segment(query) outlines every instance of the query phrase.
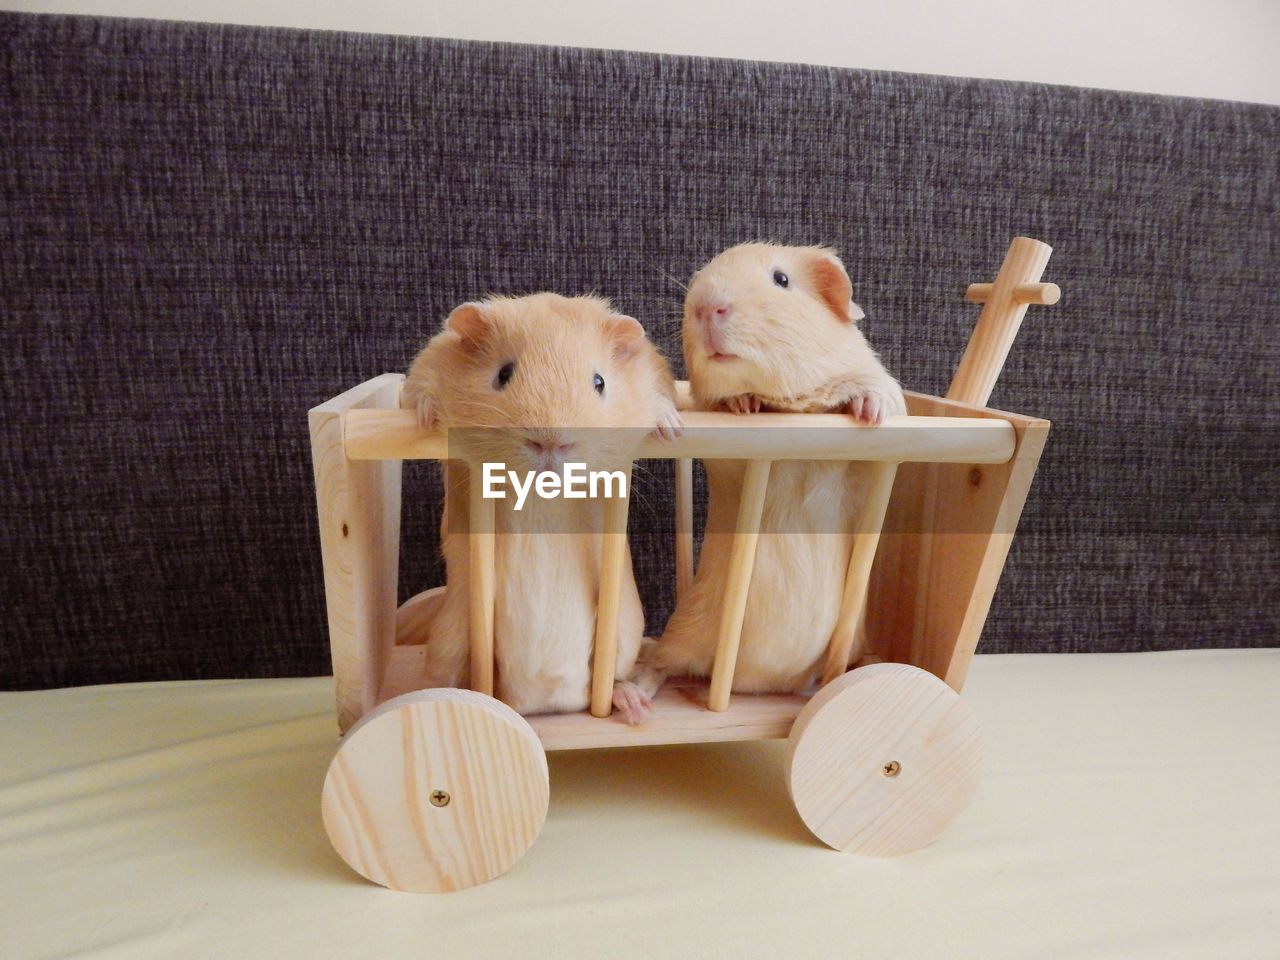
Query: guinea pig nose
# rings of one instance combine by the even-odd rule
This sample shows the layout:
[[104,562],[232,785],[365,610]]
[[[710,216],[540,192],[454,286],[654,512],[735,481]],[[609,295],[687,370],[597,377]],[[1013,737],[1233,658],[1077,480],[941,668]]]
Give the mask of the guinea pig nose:
[[722,325],[728,318],[731,312],[731,304],[720,300],[700,302],[696,308],[696,314],[703,323],[714,326]]
[[525,446],[538,456],[552,453],[564,455],[572,451],[575,445],[573,441],[559,434],[541,434],[524,439]]

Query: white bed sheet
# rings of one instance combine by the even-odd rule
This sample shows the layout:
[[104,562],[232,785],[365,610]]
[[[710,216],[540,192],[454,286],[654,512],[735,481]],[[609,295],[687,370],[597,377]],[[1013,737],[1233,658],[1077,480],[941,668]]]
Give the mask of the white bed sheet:
[[319,817],[320,786],[337,743],[329,678],[148,684],[0,694],[0,958],[468,958],[1000,958],[1280,958],[1280,649],[1142,654],[980,656],[964,693],[985,727],[988,761],[975,803],[938,841],[916,854],[883,860],[842,856],[811,838],[788,801],[780,742],[642,748],[551,754],[551,810],[538,842],[510,872],[483,887],[446,895],[397,894],[353,874],[329,847]]

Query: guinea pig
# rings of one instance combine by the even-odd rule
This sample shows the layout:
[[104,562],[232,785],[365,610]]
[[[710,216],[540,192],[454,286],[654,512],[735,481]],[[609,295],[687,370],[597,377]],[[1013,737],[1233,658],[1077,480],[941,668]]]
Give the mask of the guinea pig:
[[[688,289],[683,316],[683,347],[695,409],[749,414],[758,411],[845,412],[857,423],[870,428],[907,410],[900,385],[886,371],[855,324],[864,315],[852,298],[851,282],[840,259],[830,249],[751,243],[725,250],[696,272]],[[854,531],[871,475],[867,464],[782,460],[772,464],[732,689],[739,692],[805,692],[818,678],[838,616]],[[698,567],[693,582],[677,605],[650,657],[657,674],[710,675],[745,462],[707,459],[708,513]]]
[[[652,430],[669,439],[681,429],[670,370],[637,321],[614,311],[605,299],[540,293],[520,298],[496,297],[459,306],[411,364],[402,393],[401,405],[415,410],[425,428],[449,430],[450,448],[463,456],[448,463],[441,545],[446,562],[446,590],[426,625],[424,687],[465,686],[469,679],[469,552],[466,533],[467,462],[501,464],[518,476],[564,469],[566,464],[582,463],[590,470],[628,470],[643,437]],[[515,475],[504,499],[495,500],[495,694],[521,714],[583,710],[588,705],[602,547],[603,498],[517,497]],[[648,696],[628,680],[642,642],[643,615],[628,552],[623,573],[614,705],[625,720],[637,723],[649,709]]]

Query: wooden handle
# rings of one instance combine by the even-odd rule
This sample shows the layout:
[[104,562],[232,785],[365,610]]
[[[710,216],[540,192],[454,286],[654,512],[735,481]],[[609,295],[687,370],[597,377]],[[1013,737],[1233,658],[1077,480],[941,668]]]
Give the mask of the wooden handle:
[[[1057,303],[1061,296],[1061,288],[1055,283],[1024,283],[1015,287],[1012,292],[1013,298],[1016,303],[1032,305],[1051,305]],[[993,283],[974,283],[967,288],[965,298],[971,302],[986,303],[995,287]]]
[[[609,716],[612,710],[612,700],[617,658],[621,587],[627,553],[627,541],[626,534],[629,497],[612,497],[604,501],[604,522],[599,593],[598,597],[590,707],[591,715],[601,718]],[[629,469],[625,489],[630,490],[631,478]]]
[[470,573],[469,593],[470,621],[470,689],[490,696],[494,696],[494,612],[495,588],[495,500],[483,497],[483,473],[474,466],[469,472],[469,533],[468,538]]
[[741,492],[741,497],[731,552],[708,699],[708,709],[721,713],[727,708],[738,654],[742,627],[771,462],[767,460],[751,460],[747,464]]
[[1018,237],[1012,241],[996,279],[984,296],[985,304],[964,355],[955,374],[946,398],[978,406],[985,406],[995,385],[1030,302],[1019,302],[1016,291],[1037,285],[1052,252],[1050,245],[1025,237]]

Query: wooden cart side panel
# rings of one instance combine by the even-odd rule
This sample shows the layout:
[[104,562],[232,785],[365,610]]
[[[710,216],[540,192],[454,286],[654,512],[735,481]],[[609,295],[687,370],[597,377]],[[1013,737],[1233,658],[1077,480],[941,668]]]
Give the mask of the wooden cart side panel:
[[1047,421],[1014,424],[1019,437],[1018,450],[1010,464],[1002,467],[994,491],[983,497],[981,487],[989,484],[990,467],[965,471],[953,465],[941,465],[937,517],[942,531],[974,507],[986,518],[992,508],[995,515],[987,534],[947,533],[933,534],[927,568],[920,582],[925,618],[917,623],[913,642],[923,668],[938,675],[957,692],[961,690],[989,611],[1047,435]]
[[384,669],[394,645],[401,495],[401,460],[351,461],[344,452],[345,413],[353,408],[398,408],[403,375],[387,374],[368,381],[309,411],[309,417],[331,652],[339,726],[343,732],[375,705]]
[[1008,464],[977,466],[958,464],[903,464],[900,469],[872,577],[868,630],[871,649],[890,660],[912,664],[932,672],[959,692],[978,642],[1047,434],[1049,422],[913,394],[907,397],[912,415],[967,416],[1004,419],[1014,427],[1018,447]]

